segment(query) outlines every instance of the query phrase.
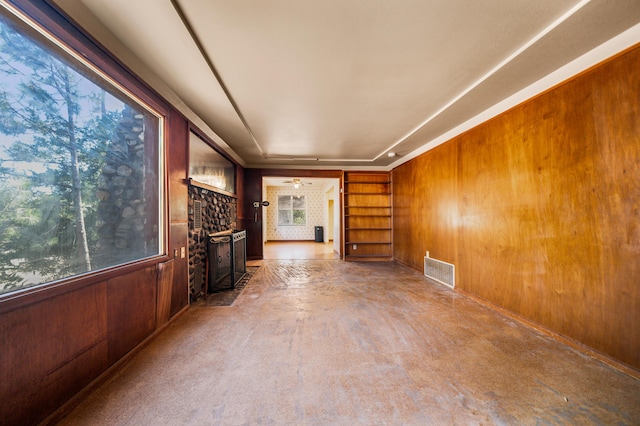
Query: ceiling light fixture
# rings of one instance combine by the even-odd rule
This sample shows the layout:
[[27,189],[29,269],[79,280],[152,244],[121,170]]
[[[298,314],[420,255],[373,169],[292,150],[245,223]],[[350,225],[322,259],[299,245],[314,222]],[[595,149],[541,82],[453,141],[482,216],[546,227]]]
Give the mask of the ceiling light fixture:
[[389,158],[394,158],[396,155],[396,153],[394,152],[388,152],[387,155]]

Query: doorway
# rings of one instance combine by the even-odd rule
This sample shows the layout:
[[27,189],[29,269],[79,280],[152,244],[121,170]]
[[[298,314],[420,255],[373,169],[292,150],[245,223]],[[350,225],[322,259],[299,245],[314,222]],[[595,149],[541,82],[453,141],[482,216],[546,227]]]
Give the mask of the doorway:
[[[340,259],[340,178],[299,178],[270,176],[262,178],[262,189],[263,199],[269,202],[268,206],[262,207],[262,231],[263,259]],[[294,211],[295,224],[286,218],[288,205],[294,205]],[[316,243],[318,226],[322,228],[322,241]],[[290,196],[292,201],[288,201]]]

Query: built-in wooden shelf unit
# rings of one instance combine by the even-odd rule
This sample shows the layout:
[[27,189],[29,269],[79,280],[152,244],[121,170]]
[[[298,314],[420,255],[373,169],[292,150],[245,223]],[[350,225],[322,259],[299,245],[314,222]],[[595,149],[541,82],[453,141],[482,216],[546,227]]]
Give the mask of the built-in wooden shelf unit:
[[391,261],[393,257],[392,234],[392,189],[391,174],[387,172],[354,172],[344,172],[344,191],[343,195],[344,217],[344,258],[348,261]]

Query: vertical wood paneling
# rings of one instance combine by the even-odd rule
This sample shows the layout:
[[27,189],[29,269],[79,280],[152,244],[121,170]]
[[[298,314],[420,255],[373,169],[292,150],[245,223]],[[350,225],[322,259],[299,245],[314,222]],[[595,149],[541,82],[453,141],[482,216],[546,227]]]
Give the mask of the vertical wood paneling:
[[242,204],[243,220],[241,223],[242,227],[247,231],[246,244],[246,251],[247,259],[262,259],[263,255],[262,232],[262,218],[259,217],[254,221],[254,209],[252,206],[252,201],[262,201],[262,175],[260,169],[245,169],[243,193],[244,193],[244,201]]
[[394,198],[394,253],[395,259],[416,269],[422,270],[425,251],[429,250],[432,257],[451,263],[456,262],[456,234],[455,221],[457,217],[456,190],[456,175],[457,145],[449,143],[440,146],[430,152],[411,161],[393,171]]
[[108,280],[108,341],[109,363],[112,364],[140,343],[147,337],[151,335],[155,328],[157,295],[156,286],[157,268],[153,266]]
[[188,121],[182,116],[176,112],[171,112],[169,119],[169,128],[167,140],[168,204],[170,222],[169,229],[168,254],[174,261],[172,277],[170,284],[170,316],[174,315],[188,305],[188,256],[182,258],[180,254],[183,247],[187,250],[188,244],[188,186],[187,182],[188,166],[188,151],[189,129]]
[[188,218],[187,204],[188,196],[188,189],[187,178],[189,164],[188,163],[188,144],[189,132],[188,121],[178,113],[174,111],[168,116],[168,129],[166,139],[167,146],[166,151],[167,174],[168,188],[169,218],[171,222],[187,222]]
[[[606,351],[620,353],[620,357],[640,369],[640,72],[640,48],[609,64],[591,78],[594,113],[594,128],[598,147],[594,165],[597,175],[595,179],[601,189],[594,200],[593,210],[603,232],[597,234],[603,247],[598,262],[602,267],[601,280],[593,292],[592,300],[597,300],[597,309],[600,316],[593,319],[600,322],[600,332],[604,337],[602,344]],[[616,315],[601,314],[611,306],[618,310]],[[625,330],[622,334],[617,330]]]
[[243,226],[245,219],[246,221],[244,205],[248,202],[245,196],[245,182],[244,178],[245,172],[243,167],[239,165],[236,165],[236,171],[235,175],[236,179],[236,185],[237,207],[237,222],[238,224],[237,229],[241,230],[245,228]]
[[103,282],[32,305],[0,315],[0,423],[10,425],[35,424],[63,403],[76,392],[107,368],[107,285]]
[[170,255],[173,255],[174,251],[178,249],[178,255],[174,258],[174,262],[171,286],[171,300],[170,315],[173,316],[189,304],[188,262],[188,257],[185,252],[185,257],[181,259],[180,249],[183,247],[188,248],[188,223],[180,222],[181,223],[173,222],[170,227],[171,238]]
[[174,268],[176,261],[172,259],[168,261],[158,264],[158,281],[157,299],[156,322],[156,328],[160,328],[164,324],[169,321],[171,312],[172,286],[174,278]]
[[558,333],[580,342],[640,370],[640,200],[640,72],[640,49],[634,49],[479,126],[394,170],[395,258],[420,270],[425,248],[434,257],[456,264],[456,282],[458,287]]

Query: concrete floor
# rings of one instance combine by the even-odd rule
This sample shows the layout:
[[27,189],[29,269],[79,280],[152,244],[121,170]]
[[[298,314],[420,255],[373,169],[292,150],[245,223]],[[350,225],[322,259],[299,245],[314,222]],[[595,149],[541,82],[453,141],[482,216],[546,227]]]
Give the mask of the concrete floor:
[[121,425],[376,424],[640,424],[640,381],[625,375],[542,334],[423,277],[419,272],[390,263],[362,264],[332,260],[266,260],[232,307],[191,307],[60,423],[66,425]]

